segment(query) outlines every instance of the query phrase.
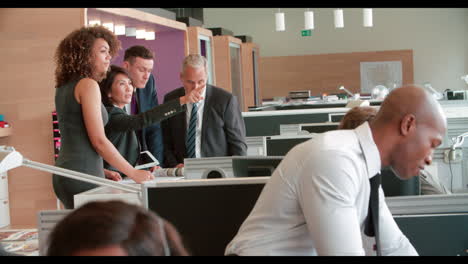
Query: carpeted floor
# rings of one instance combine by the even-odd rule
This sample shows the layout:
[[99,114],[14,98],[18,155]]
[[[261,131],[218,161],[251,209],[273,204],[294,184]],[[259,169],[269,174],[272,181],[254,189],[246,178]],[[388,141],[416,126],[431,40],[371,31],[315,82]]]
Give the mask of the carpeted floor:
[[0,231],[0,242],[5,250],[11,252],[18,254],[30,256],[39,256],[38,243],[38,234],[37,229],[4,229]]

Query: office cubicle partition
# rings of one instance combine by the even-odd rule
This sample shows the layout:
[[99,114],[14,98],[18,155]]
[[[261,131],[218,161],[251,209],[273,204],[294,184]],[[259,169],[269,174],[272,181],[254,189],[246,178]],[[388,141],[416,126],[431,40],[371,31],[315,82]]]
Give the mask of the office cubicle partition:
[[253,177],[251,178],[242,178],[190,180],[174,182],[162,182],[147,189],[148,208],[156,212],[162,217],[173,223],[180,233],[186,245],[193,255],[200,256],[222,256],[228,243],[233,239],[241,225],[252,209],[269,177]]
[[296,110],[263,111],[247,112],[243,112],[242,114],[245,124],[247,137],[262,136],[269,136],[280,135],[280,125],[285,124],[319,123],[330,122],[339,122],[340,118],[350,109],[344,107],[342,108],[328,108],[318,109]]

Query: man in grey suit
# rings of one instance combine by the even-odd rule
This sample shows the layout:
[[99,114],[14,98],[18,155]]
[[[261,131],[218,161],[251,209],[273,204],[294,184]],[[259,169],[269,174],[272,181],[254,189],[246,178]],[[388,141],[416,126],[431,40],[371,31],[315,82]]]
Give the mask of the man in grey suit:
[[[192,155],[197,158],[202,157],[233,156],[244,156],[247,152],[247,145],[245,141],[245,126],[238,103],[237,98],[230,93],[223,89],[207,84],[207,62],[205,57],[197,54],[193,54],[188,56],[184,59],[180,76],[183,86],[165,95],[164,102],[177,98],[194,89],[201,87],[206,87],[202,93],[203,99],[197,103],[194,111],[196,118],[196,125],[193,125],[194,131],[195,150]],[[189,157],[186,145],[186,140],[192,138],[192,136],[187,137],[187,133],[190,132],[190,121],[194,104],[191,103],[186,105],[187,109],[186,113],[178,114],[162,122],[163,135],[164,139],[164,163],[166,167],[183,167],[184,158]]]

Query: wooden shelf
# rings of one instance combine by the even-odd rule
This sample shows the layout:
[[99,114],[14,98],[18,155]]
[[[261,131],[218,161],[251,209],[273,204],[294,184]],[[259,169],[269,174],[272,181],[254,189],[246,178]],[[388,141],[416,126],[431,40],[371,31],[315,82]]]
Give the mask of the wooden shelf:
[[10,127],[8,128],[0,128],[0,138],[2,137],[6,137],[11,135],[13,131],[14,130]]

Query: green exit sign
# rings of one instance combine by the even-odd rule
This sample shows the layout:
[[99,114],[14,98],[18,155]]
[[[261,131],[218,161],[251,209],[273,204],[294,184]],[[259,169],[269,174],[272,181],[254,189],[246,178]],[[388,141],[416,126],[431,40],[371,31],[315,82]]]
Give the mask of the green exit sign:
[[301,32],[301,36],[311,36],[312,32],[311,30],[302,30]]

